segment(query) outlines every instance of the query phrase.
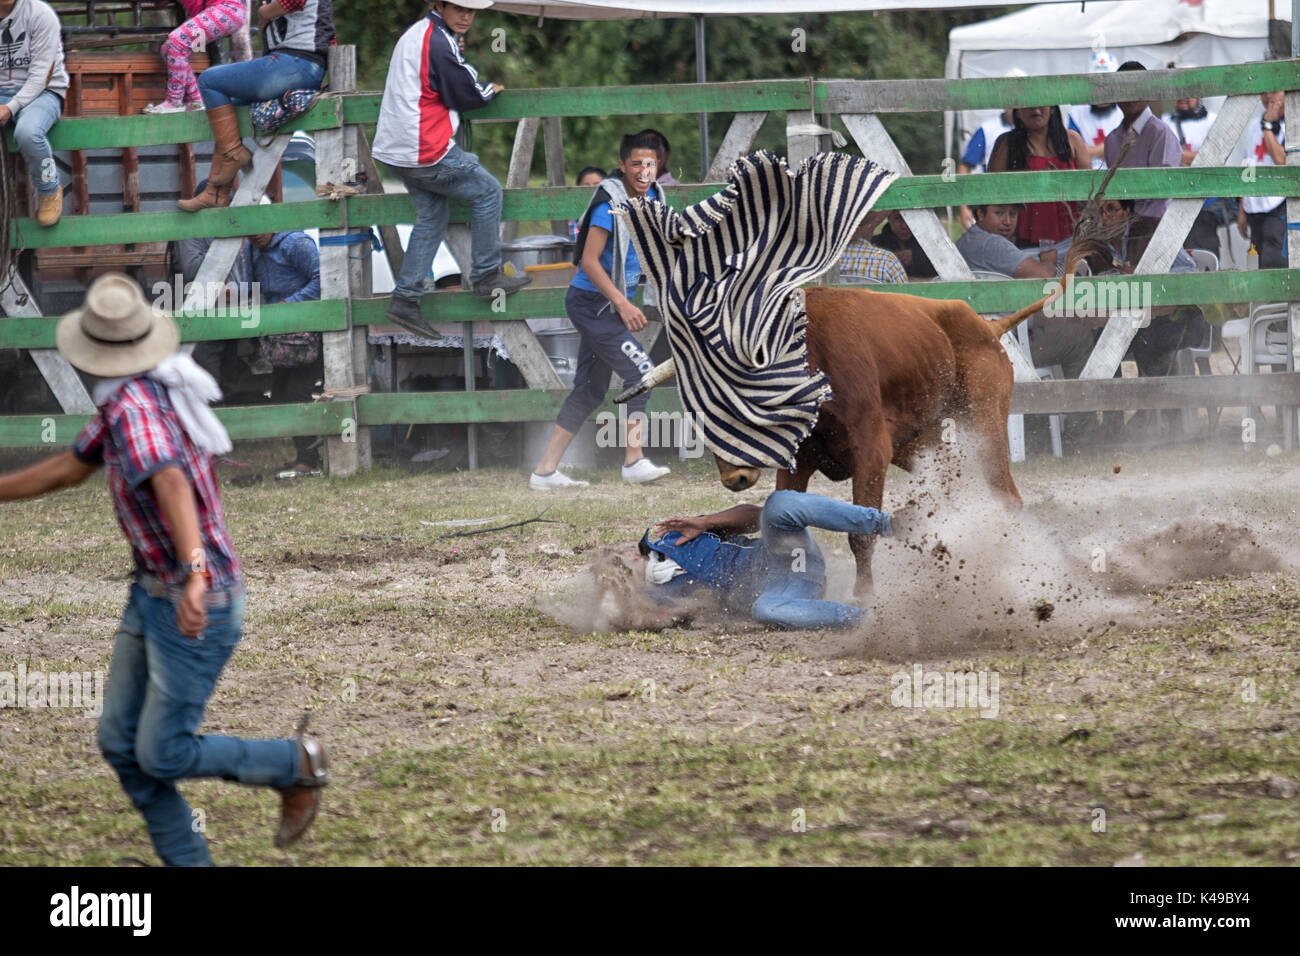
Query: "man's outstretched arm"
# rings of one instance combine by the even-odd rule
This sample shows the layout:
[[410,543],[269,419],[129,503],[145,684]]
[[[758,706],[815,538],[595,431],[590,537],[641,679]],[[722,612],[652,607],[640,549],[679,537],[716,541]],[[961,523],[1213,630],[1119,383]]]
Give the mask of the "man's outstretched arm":
[[80,484],[100,466],[84,463],[69,450],[21,470],[0,477],[0,501],[9,501],[37,497],[46,493]]
[[672,531],[680,532],[681,537],[678,543],[683,543],[694,539],[704,532],[727,533],[749,533],[759,530],[760,524],[761,507],[745,503],[714,514],[692,517],[667,519],[659,523],[655,528],[662,534]]

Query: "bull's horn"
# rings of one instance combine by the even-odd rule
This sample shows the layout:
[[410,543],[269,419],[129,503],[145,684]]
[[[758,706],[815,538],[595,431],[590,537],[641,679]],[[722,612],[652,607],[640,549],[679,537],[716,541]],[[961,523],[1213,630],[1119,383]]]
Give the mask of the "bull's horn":
[[627,388],[614,399],[615,404],[622,404],[664,382],[674,377],[676,373],[674,360],[671,358],[645,374],[638,383]]

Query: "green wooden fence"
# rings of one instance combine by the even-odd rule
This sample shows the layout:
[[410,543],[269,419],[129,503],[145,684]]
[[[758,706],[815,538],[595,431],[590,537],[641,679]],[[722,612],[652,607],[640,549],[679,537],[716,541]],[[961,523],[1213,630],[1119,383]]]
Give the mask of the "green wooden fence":
[[[858,117],[889,112],[933,111],[1229,94],[1242,96],[1295,87],[1300,60],[1164,72],[963,80],[802,80],[507,91],[474,117],[500,120],[592,115],[633,115],[700,111]],[[27,218],[11,223],[11,245],[28,249],[162,241],[194,237],[230,237],[301,228],[342,229],[413,222],[414,206],[405,195],[359,195],[336,201],[324,199],[271,206],[241,206],[190,214],[174,212],[69,217],[49,230]],[[537,421],[552,418],[564,393],[553,390],[528,389],[458,393],[371,394],[310,405],[227,408],[219,411],[236,439],[298,434],[336,434],[349,423],[361,426],[415,422]],[[1098,186],[1100,173],[1077,171],[1028,176],[1021,173],[901,176],[881,197],[878,208],[912,210],[982,203],[1082,200]],[[255,328],[239,315],[177,314],[185,341],[229,339],[292,331],[337,332],[384,322],[385,297],[358,297],[262,307]],[[1119,170],[1108,188],[1108,197],[1199,199],[1209,196],[1281,195],[1300,198],[1300,166],[1254,168],[1248,177],[1236,166]],[[1077,280],[1081,283],[1142,283],[1154,306],[1217,302],[1300,301],[1300,268],[1265,271],[1117,276]],[[204,141],[211,135],[201,113],[64,120],[53,129],[50,142],[57,151]],[[424,296],[425,316],[432,322],[502,322],[564,315],[564,290],[524,290],[497,307],[464,293],[442,292]],[[894,291],[933,298],[963,299],[981,313],[1011,311],[1042,295],[1042,281],[960,282],[911,283]],[[580,216],[590,196],[586,188],[556,186],[506,190],[503,220],[563,220]],[[376,122],[380,96],[374,92],[326,96],[289,128],[317,132]],[[52,423],[61,438],[85,418],[74,414],[0,417],[0,447],[40,446]],[[0,318],[0,349],[53,349],[56,318]],[[679,207],[712,195],[717,185],[699,184],[666,189],[668,200]],[[1300,109],[1289,91],[1290,142],[1300,142]],[[452,203],[452,222],[468,222],[468,206]],[[654,403],[675,403],[671,390]]]

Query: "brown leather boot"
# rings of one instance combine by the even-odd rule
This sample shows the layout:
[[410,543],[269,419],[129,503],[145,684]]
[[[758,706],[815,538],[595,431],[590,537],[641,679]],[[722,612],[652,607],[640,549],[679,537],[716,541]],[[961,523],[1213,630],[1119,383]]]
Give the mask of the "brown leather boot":
[[237,175],[229,184],[218,186],[209,180],[204,190],[191,199],[178,201],[178,207],[184,211],[192,213],[202,209],[213,208],[223,208],[229,206],[238,183]]
[[298,840],[307,830],[315,818],[319,807],[321,789],[328,784],[328,756],[322,745],[313,738],[305,736],[300,732],[297,738],[299,751],[299,778],[290,786],[279,790],[282,800],[281,821],[273,843],[278,848],[284,848]]
[[229,184],[241,168],[251,164],[252,154],[243,144],[239,134],[237,116],[234,106],[228,104],[208,110],[207,114],[214,137],[214,152],[209,181],[219,186]]
[[61,185],[56,192],[50,195],[38,194],[38,202],[37,221],[40,226],[48,228],[58,223],[61,217],[63,209],[63,193]]

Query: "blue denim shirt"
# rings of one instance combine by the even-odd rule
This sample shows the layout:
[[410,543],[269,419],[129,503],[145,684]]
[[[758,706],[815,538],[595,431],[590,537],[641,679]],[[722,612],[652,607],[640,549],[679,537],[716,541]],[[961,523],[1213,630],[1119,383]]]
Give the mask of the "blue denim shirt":
[[275,233],[266,249],[259,249],[250,243],[253,279],[260,284],[260,302],[264,304],[317,300],[321,297],[319,250],[311,238],[301,231]]
[[725,540],[710,532],[704,532],[689,542],[678,543],[681,536],[678,532],[670,532],[657,540],[645,539],[646,546],[681,565],[686,573],[654,589],[655,596],[670,601],[703,586],[722,592],[728,605],[747,609],[756,597],[765,579],[762,547],[757,540],[742,536],[730,536]]

